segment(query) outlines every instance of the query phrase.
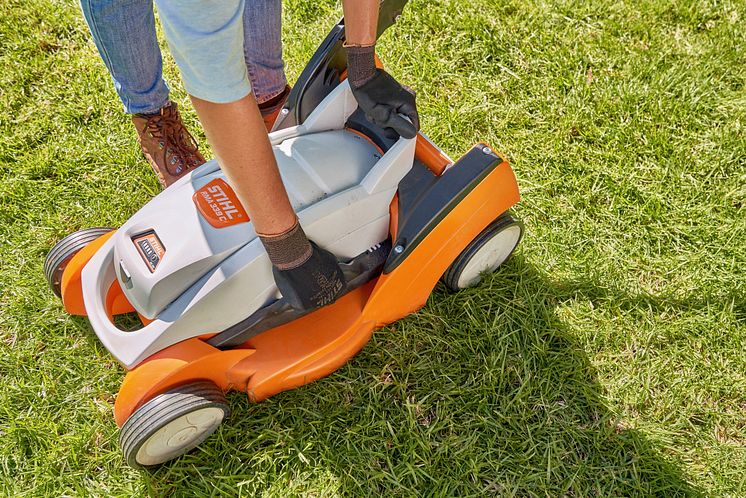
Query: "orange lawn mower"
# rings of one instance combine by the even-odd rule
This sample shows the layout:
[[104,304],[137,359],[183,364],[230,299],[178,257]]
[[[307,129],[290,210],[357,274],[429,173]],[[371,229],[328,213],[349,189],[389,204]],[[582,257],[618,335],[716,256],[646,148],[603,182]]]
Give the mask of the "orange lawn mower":
[[[118,229],[96,228],[79,231],[60,241],[47,255],[44,274],[70,314],[87,316],[98,338],[127,371],[113,409],[126,462],[136,467],[160,464],[188,452],[206,439],[229,415],[225,391],[243,391],[256,402],[331,374],[362,349],[375,330],[422,308],[439,279],[453,291],[476,285],[482,273],[494,271],[511,255],[522,237],[522,225],[507,211],[520,200],[516,179],[507,161],[486,145],[476,145],[455,163],[421,133],[415,139],[391,139],[361,113],[345,79],[344,26],[340,21],[328,35],[300,77],[269,136],[289,197],[309,238],[337,256],[346,278],[346,293],[333,304],[305,314],[292,308],[276,289],[269,259],[248,218],[215,160],[205,163],[154,198]],[[382,2],[379,33],[394,22],[406,0]],[[134,330],[119,328],[116,316],[135,312],[143,324]]]

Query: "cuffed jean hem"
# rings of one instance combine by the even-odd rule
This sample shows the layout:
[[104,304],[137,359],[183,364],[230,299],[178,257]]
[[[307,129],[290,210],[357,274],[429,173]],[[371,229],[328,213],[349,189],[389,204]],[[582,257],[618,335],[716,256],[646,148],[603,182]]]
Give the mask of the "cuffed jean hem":
[[248,68],[251,75],[251,81],[254,82],[253,91],[258,104],[261,104],[270,100],[283,92],[288,84],[283,70],[276,71],[264,70],[261,72],[263,79],[259,80],[253,76],[253,72],[251,67]]
[[258,103],[263,103],[282,93],[287,85],[282,54],[282,4],[281,0],[251,0],[246,2],[244,12],[244,55],[254,93]]
[[120,95],[124,108],[124,112],[129,115],[144,114],[153,114],[157,113],[170,102],[168,93],[166,92],[164,99],[154,100],[150,100],[146,98],[140,99],[135,98],[133,99]]

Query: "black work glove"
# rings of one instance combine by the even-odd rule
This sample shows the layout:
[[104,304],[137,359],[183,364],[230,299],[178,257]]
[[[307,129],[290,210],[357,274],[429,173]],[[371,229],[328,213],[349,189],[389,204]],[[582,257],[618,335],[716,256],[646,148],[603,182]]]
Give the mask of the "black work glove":
[[394,78],[383,70],[375,67],[375,47],[347,47],[348,61],[348,78],[352,92],[362,110],[370,121],[384,129],[387,138],[397,138],[401,136],[408,139],[414,138],[419,130],[420,126],[416,105],[415,96],[413,91],[397,82]]
[[312,254],[303,264],[291,269],[281,270],[273,265],[273,277],[281,294],[294,309],[305,311],[310,311],[332,303],[343,293],[345,286],[344,276],[336,258],[333,254],[319,247],[311,241]]

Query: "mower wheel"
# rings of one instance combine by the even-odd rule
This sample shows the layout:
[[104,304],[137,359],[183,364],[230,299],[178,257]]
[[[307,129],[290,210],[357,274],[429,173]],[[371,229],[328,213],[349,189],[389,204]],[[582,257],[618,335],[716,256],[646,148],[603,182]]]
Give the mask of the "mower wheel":
[[515,219],[510,211],[506,211],[488,226],[463,250],[446,271],[441,279],[448,288],[454,291],[458,291],[479,284],[483,272],[493,272],[509,258],[520,242],[523,232],[523,225],[520,221]]
[[201,381],[180,386],[155,397],[136,410],[122,426],[119,439],[126,460],[129,465],[136,468],[157,465],[187,453],[200,444],[212,434],[229,414],[229,409],[222,391],[210,381]]
[[112,231],[112,228],[100,227],[94,228],[84,229],[71,234],[59,241],[50,251],[47,255],[44,265],[44,273],[51,289],[59,297],[61,297],[61,285],[62,275],[67,265],[72,258],[76,254],[88,244],[100,237]]

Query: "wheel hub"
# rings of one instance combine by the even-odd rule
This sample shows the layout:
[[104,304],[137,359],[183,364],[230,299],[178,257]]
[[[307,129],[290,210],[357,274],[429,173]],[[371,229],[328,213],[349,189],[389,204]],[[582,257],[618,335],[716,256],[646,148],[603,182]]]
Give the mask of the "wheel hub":
[[458,282],[459,287],[464,288],[472,286],[479,282],[482,272],[492,272],[506,260],[516,246],[521,235],[521,228],[517,226],[511,226],[499,233],[481,247],[477,253],[471,258],[459,277]]
[[142,446],[137,454],[137,461],[143,465],[152,465],[161,463],[201,443],[222,421],[225,413],[220,408],[212,407],[207,407],[181,416],[167,423],[152,435]]

